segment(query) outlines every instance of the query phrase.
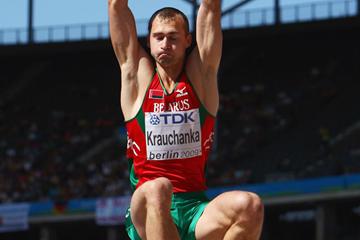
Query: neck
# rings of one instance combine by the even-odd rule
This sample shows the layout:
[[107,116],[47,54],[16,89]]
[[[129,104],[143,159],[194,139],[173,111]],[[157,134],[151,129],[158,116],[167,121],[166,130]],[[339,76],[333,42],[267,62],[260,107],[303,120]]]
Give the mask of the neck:
[[180,64],[176,64],[169,66],[162,66],[161,64],[157,63],[156,64],[157,70],[164,84],[169,85],[171,85],[176,82],[183,69],[183,62],[178,63]]

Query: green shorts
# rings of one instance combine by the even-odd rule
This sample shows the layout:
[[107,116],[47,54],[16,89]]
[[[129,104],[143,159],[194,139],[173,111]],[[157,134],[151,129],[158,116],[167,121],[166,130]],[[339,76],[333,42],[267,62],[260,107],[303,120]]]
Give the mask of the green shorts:
[[[175,193],[172,198],[171,215],[176,226],[178,230],[181,240],[195,240],[195,228],[197,223],[205,208],[209,201],[209,200],[205,194],[205,192],[190,192],[188,193]],[[131,240],[141,240],[131,220],[130,213],[130,209],[128,209],[126,215],[125,225],[128,234]]]

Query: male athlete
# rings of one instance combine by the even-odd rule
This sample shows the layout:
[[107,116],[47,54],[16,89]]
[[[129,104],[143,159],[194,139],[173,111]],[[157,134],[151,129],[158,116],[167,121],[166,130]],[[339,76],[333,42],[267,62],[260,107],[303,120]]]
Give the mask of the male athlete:
[[254,193],[239,191],[226,192],[209,201],[205,195],[205,166],[213,139],[213,128],[219,104],[217,76],[222,50],[222,35],[220,21],[221,15],[220,0],[202,0],[198,13],[196,27],[196,47],[186,56],[186,49],[190,47],[192,38],[189,32],[188,20],[182,12],[173,8],[164,8],[154,13],[149,22],[149,35],[147,41],[151,54],[147,53],[138,42],[134,18],[128,6],[128,0],[109,0],[110,38],[121,69],[121,105],[128,133],[128,145],[127,154],[130,165],[130,178],[134,191],[126,219],[127,231],[131,239],[156,240],[216,240],[225,239],[252,240],[259,239],[263,221],[263,206],[258,196]]

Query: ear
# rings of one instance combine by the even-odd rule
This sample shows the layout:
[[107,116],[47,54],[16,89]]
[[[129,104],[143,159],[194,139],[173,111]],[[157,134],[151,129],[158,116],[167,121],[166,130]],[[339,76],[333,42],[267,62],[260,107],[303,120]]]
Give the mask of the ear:
[[189,32],[186,37],[187,45],[186,44],[187,48],[191,46],[192,40],[192,36]]

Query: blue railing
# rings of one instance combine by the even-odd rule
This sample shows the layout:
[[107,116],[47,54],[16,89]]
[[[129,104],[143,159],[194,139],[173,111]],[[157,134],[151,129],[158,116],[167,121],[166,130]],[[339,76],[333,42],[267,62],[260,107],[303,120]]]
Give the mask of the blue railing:
[[[360,189],[360,174],[349,174],[351,175],[334,176],[300,180],[280,182],[276,183],[251,184],[247,185],[238,185],[230,187],[221,187],[209,189],[206,193],[209,198],[213,198],[222,193],[227,191],[238,190],[249,191],[257,193],[264,199],[271,199],[275,197],[298,196],[302,196],[314,194],[335,193],[339,193],[343,191],[356,191]],[[61,204],[57,204],[53,201],[37,202],[30,203],[29,213],[30,217],[47,216],[52,216],[64,214],[67,215],[75,214],[94,213],[96,209],[96,198],[91,199],[75,199],[67,201]]]
[[[343,18],[348,17],[355,16],[358,14],[357,9],[357,0],[345,0],[341,1],[331,1],[290,5],[281,6],[280,20],[282,24],[291,23],[310,21],[315,21],[327,19]],[[227,29],[273,25],[275,22],[275,13],[274,8],[270,7],[266,8],[246,10],[239,9],[222,18],[222,24],[223,28]]]
[[[329,19],[350,17],[358,14],[357,0],[344,0],[342,1],[333,1],[312,3],[291,5],[282,6],[280,17],[282,24]],[[107,21],[102,23],[84,24],[73,25],[36,27],[34,30],[34,42],[39,43],[55,42],[78,41],[101,39],[107,39],[109,36],[109,29]],[[223,17],[222,22],[223,29],[229,29],[251,27],[271,25],[275,24],[275,15],[274,8],[270,7],[266,8],[243,10],[240,8]],[[21,44],[27,44],[27,29],[6,29],[0,30],[0,45]],[[143,19],[136,22],[139,35],[143,36],[147,34],[147,20]],[[189,20],[192,21],[190,16]]]
[[337,18],[344,17],[348,17],[357,15],[357,1],[353,0],[344,0],[346,1],[326,2],[313,3],[307,4],[301,4],[293,6],[286,6],[282,8],[282,23],[292,22],[313,21],[327,19]]

